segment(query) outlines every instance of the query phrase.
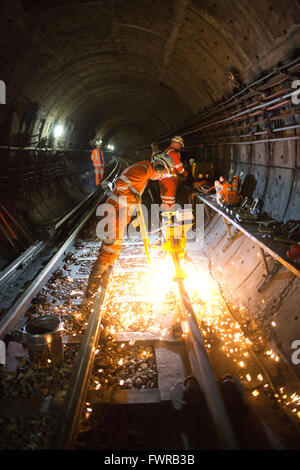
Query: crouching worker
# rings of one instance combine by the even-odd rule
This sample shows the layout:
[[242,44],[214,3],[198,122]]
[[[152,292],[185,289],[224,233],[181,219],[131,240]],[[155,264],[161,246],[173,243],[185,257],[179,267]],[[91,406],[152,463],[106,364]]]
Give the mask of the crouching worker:
[[219,204],[231,204],[235,205],[240,203],[243,198],[241,191],[241,181],[239,175],[235,175],[232,181],[228,182],[222,175],[219,180],[215,181],[214,186],[207,189],[202,188],[202,192],[207,194],[215,190],[216,192],[216,199]]
[[172,172],[174,168],[174,162],[172,158],[164,154],[158,154],[154,156],[152,161],[140,161],[128,167],[116,181],[113,192],[106,202],[108,215],[107,225],[114,228],[102,242],[99,254],[90,274],[88,286],[86,294],[89,296],[95,293],[99,285],[100,278],[108,269],[120,255],[125,230],[131,219],[135,211],[137,203],[141,202],[141,198],[149,180],[158,180]]

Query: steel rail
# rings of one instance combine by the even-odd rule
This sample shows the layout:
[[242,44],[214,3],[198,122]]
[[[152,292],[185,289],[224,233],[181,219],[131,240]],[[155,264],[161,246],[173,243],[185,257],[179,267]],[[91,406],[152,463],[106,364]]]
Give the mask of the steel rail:
[[0,273],[0,290],[4,286],[15,273],[17,268],[22,265],[28,262],[28,260],[37,255],[44,247],[45,242],[38,240],[32,245],[23,253],[11,263],[3,270]]
[[[95,191],[93,191],[77,205],[63,217],[58,221],[54,227],[56,229],[58,228],[68,219],[83,205],[95,194]],[[114,161],[115,165],[113,169],[109,174],[102,182],[106,182],[111,176],[117,168],[119,164],[118,160]]]
[[[49,241],[36,240],[31,246],[16,259],[11,263],[2,271],[0,273],[0,288],[4,286],[15,273],[18,267],[29,262],[29,260],[37,256],[42,250],[46,249],[47,245]],[[91,193],[82,201],[77,205],[61,219],[59,221],[53,228],[56,230],[64,223],[69,220],[69,218],[85,204],[91,197],[95,195],[98,190]]]
[[[4,286],[15,273],[17,268],[24,264],[27,264],[30,259],[37,256],[40,251],[46,248],[48,241],[36,240],[29,248],[16,259],[0,272],[0,289]],[[69,220],[71,216],[77,212],[89,199],[95,195],[98,190],[98,189],[92,192],[72,209],[72,210],[67,213],[52,227],[56,230],[62,225]],[[115,171],[120,169],[120,161],[116,159],[114,167],[107,177],[102,181],[105,182],[112,176]]]
[[102,305],[104,301],[107,285],[100,287],[96,295],[91,312],[87,328],[85,331],[75,364],[68,391],[65,397],[50,446],[50,449],[57,450],[72,450],[77,435],[78,423],[84,404],[88,388],[89,379],[94,359],[94,353],[100,337],[103,312]]
[[209,410],[214,422],[219,439],[221,448],[227,450],[236,450],[239,448],[236,436],[231,424],[223,399],[207,354],[204,342],[200,332],[196,317],[187,292],[185,288],[183,280],[177,279],[180,300],[183,318],[188,324],[189,330],[184,339],[186,343],[192,369],[197,380],[204,393]]
[[[33,281],[9,310],[3,316],[0,321],[0,337],[1,337],[8,333],[11,329],[15,327],[23,314],[29,306],[34,297],[44,284],[48,281],[57,265],[58,265],[65,252],[71,244],[81,229],[91,217],[99,203],[102,201],[106,194],[105,191],[94,203],[92,207],[72,232],[41,272],[37,275]],[[120,170],[119,165],[120,167],[119,161],[114,169]]]
[[0,321],[0,336],[2,336],[9,332],[9,330],[15,327],[22,315],[30,305],[31,301],[41,288],[50,278],[54,270],[67,250],[81,229],[86,223],[92,215],[100,201],[104,198],[105,192],[93,205],[93,207],[72,232],[67,239],[47,264],[44,269],[40,272],[34,280],[10,309],[6,312],[4,316]]
[[[289,260],[286,256],[285,258],[279,254],[273,249],[265,243],[263,243],[260,239],[256,237],[254,231],[251,234],[251,227],[249,223],[247,223],[247,228],[244,227],[239,223],[225,213],[222,209],[217,207],[213,202],[209,200],[204,196],[197,194],[198,199],[203,203],[207,205],[224,218],[225,218],[239,230],[242,232],[256,244],[265,251],[267,252],[284,266],[295,275],[300,278],[300,271],[298,266],[292,264],[292,260]],[[274,245],[278,248],[278,242],[274,241]],[[257,232],[257,227],[255,227],[255,232]]]

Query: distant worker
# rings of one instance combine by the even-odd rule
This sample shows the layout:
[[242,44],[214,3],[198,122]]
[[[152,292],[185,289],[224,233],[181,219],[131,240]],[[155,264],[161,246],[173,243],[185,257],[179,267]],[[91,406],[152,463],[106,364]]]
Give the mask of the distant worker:
[[96,148],[92,151],[91,158],[94,164],[95,176],[95,184],[98,186],[101,182],[103,179],[105,162],[102,150],[101,149],[101,143],[98,139],[95,144]]
[[173,158],[175,167],[172,173],[161,179],[160,179],[159,183],[161,200],[161,207],[163,211],[171,211],[174,205],[175,205],[175,201],[178,183],[178,174],[185,179],[187,178],[188,172],[185,170],[181,160],[180,150],[184,147],[184,143],[182,137],[176,136],[171,139],[171,145],[166,149],[164,151],[165,154]]
[[224,202],[230,203],[233,204],[238,204],[243,199],[242,190],[242,183],[240,178],[238,174],[235,174],[230,184],[231,187],[228,187],[226,197]]
[[128,167],[116,181],[113,193],[107,200],[105,204],[109,204],[115,209],[110,212],[108,218],[113,217],[107,223],[108,226],[115,228],[114,236],[107,236],[102,242],[98,258],[91,272],[88,287],[88,291],[94,292],[99,280],[102,275],[114,262],[120,256],[125,229],[134,213],[137,203],[141,202],[141,198],[149,180],[157,180],[172,172],[174,168],[174,162],[171,156],[167,156],[162,153],[155,156],[155,158],[152,162],[148,161],[143,161],[137,162]]

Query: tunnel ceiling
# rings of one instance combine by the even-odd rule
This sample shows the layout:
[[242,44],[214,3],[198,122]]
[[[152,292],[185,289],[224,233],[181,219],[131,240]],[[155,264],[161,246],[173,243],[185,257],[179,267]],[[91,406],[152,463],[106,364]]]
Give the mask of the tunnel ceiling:
[[299,21],[299,3],[295,0],[257,0],[250,2],[246,0],[125,0],[92,1],[56,0],[38,2],[29,0],[19,1],[2,1],[1,27],[1,79],[6,82],[8,107],[3,111],[13,113],[12,125],[18,126],[18,121],[28,109],[33,109],[36,116],[52,121],[73,121],[78,123],[82,135],[93,134],[114,141],[117,146],[133,146],[150,140],[219,101],[233,92],[233,84],[229,79],[229,70],[236,70],[242,83],[247,83],[275,65],[284,57],[291,54],[299,42],[299,31],[296,26]]

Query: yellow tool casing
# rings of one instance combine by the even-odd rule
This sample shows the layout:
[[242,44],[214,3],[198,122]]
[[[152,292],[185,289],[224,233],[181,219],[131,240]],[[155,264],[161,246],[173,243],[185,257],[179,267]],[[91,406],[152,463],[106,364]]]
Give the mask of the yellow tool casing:
[[163,250],[169,253],[173,258],[175,265],[175,278],[180,279],[186,278],[186,276],[180,265],[180,261],[184,256],[186,252],[186,242],[187,240],[186,235],[187,231],[192,227],[192,223],[184,223],[185,219],[183,215],[176,212],[170,212],[161,213],[163,217],[168,217],[168,221],[163,227]]

